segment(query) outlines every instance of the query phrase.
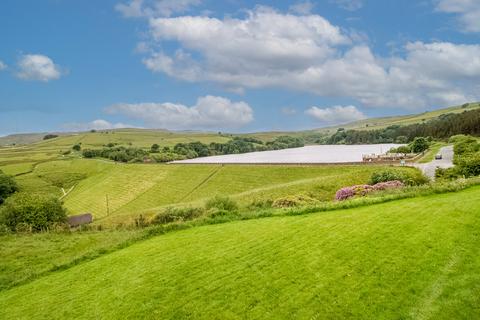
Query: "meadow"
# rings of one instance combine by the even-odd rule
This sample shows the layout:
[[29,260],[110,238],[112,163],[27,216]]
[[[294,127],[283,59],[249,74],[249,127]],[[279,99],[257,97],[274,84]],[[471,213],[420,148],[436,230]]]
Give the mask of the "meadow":
[[480,288],[478,247],[480,243],[479,187],[473,187],[463,191],[404,200],[353,209],[286,217],[277,217],[206,226],[173,232],[134,244],[128,247],[44,276],[32,282],[0,292],[0,318],[4,319],[112,318],[192,318],[203,319],[248,318],[252,319],[333,318],[471,319],[480,316]]
[[[45,162],[36,165],[33,172],[17,176],[16,180],[23,191],[55,194],[62,199],[70,214],[92,213],[98,223],[106,224],[131,222],[139,214],[154,214],[169,206],[189,206],[202,205],[207,200],[217,195],[231,197],[244,206],[259,200],[274,200],[281,197],[298,194],[306,195],[320,201],[329,201],[333,199],[336,191],[345,185],[366,183],[373,172],[386,168],[385,166],[361,166],[357,165],[343,166],[293,166],[261,165],[257,166],[237,165],[202,165],[122,164],[96,159],[70,159]],[[412,168],[397,168],[394,170],[412,171]]]

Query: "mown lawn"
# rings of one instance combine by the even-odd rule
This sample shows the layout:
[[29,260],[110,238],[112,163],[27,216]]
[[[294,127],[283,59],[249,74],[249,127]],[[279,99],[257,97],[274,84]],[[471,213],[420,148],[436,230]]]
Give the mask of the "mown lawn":
[[118,231],[110,230],[99,232],[75,232],[70,234],[64,233],[52,233],[9,235],[0,236],[0,291],[12,286],[32,279],[57,268],[65,265],[70,264],[79,259],[84,259],[88,256],[93,257],[104,252],[112,249],[126,241],[132,240],[142,234],[142,230],[124,230]]
[[270,218],[200,227],[159,236],[63,271],[56,272],[28,284],[0,292],[0,319],[126,318],[227,319],[440,319],[475,319],[480,317],[480,254],[480,187],[475,187],[460,192],[397,201],[367,207],[301,216]]

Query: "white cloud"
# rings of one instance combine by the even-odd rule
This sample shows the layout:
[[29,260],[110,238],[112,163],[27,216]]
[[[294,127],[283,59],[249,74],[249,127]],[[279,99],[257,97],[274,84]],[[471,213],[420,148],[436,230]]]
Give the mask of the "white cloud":
[[334,3],[340,7],[341,8],[350,11],[354,11],[359,9],[363,7],[363,0],[330,0],[330,2]]
[[242,92],[247,88],[282,88],[313,93],[320,96],[353,98],[366,107],[390,107],[414,109],[423,109],[433,106],[442,106],[480,99],[479,83],[480,79],[480,46],[456,44],[442,42],[426,43],[418,42],[406,44],[402,51],[391,57],[377,57],[368,46],[318,15],[299,15],[280,13],[270,8],[258,7],[242,19],[232,18],[219,19],[200,16],[186,16],[171,18],[157,18],[149,20],[153,47],[167,41],[177,41],[178,49],[174,52],[159,51],[150,53],[143,61],[146,67],[154,72],[160,72],[181,80],[192,82],[202,82],[206,81],[218,83],[232,92]]
[[292,12],[301,15],[305,15],[310,14],[315,6],[315,4],[310,1],[306,1],[304,2],[300,2],[290,6],[289,9]]
[[480,32],[480,1],[476,0],[437,0],[436,10],[442,12],[454,14],[458,14],[458,19],[464,32]]
[[188,11],[191,7],[200,5],[202,1],[200,0],[130,0],[129,2],[123,3],[119,3],[114,7],[118,11],[125,17],[129,18],[148,17],[156,17],[160,16],[164,17],[168,17],[175,13],[184,12]]
[[99,130],[106,130],[124,128],[133,128],[134,126],[126,124],[120,123],[115,123],[115,124],[105,120],[101,119],[98,119],[93,121],[85,123],[68,123],[61,126],[65,129],[75,131]]
[[4,62],[0,60],[0,71],[4,70],[8,67],[7,66]]
[[351,106],[335,106],[327,108],[311,107],[305,111],[306,114],[323,123],[334,124],[340,124],[358,120],[365,119],[366,117],[363,113],[354,106],[350,105]]
[[29,80],[33,80],[47,82],[51,80],[59,79],[61,76],[61,72],[59,66],[55,65],[53,61],[48,57],[44,55],[36,54],[27,54],[21,56],[18,62],[18,71],[17,75],[20,79]]
[[213,96],[199,97],[194,106],[189,107],[181,104],[163,103],[116,104],[106,109],[107,113],[114,114],[121,114],[129,118],[142,120],[148,127],[171,129],[203,129],[236,128],[241,127],[253,121],[253,110],[246,102],[233,102],[226,98]]

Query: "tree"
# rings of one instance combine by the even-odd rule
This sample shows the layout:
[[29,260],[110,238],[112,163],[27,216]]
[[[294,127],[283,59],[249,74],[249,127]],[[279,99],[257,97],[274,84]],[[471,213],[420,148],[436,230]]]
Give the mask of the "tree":
[[411,149],[413,153],[420,153],[428,149],[429,147],[429,143],[426,138],[422,137],[416,137],[411,144]]
[[154,143],[151,147],[151,152],[154,153],[158,153],[160,149],[160,146],[159,145],[155,143],[155,145]]
[[76,144],[71,148],[75,151],[80,151],[81,150],[81,146],[78,144]]
[[58,137],[58,135],[52,134],[48,134],[44,136],[43,139],[44,140],[46,140],[56,138]]
[[18,193],[13,196],[8,198],[5,202],[0,211],[0,222],[7,226],[10,230],[15,231],[21,226],[25,226],[32,229],[34,231],[39,231],[47,229],[52,223],[66,222],[66,212],[58,198],[40,194],[22,193]]
[[2,204],[5,200],[7,198],[17,191],[18,191],[18,187],[14,179],[11,177],[5,174],[0,169],[0,204]]

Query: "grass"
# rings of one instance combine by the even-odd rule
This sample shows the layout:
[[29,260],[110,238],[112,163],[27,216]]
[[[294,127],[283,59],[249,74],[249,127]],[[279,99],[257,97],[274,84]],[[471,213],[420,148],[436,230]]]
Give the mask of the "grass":
[[[63,193],[60,188],[72,191],[62,199],[70,214],[92,213],[98,223],[107,224],[131,221],[138,214],[154,214],[171,205],[201,205],[210,198],[216,195],[233,197],[243,207],[256,200],[272,200],[294,194],[304,194],[320,201],[330,201],[338,189],[346,185],[366,183],[373,172],[385,168],[381,166],[284,166],[194,165],[188,166],[174,165],[116,164],[109,161],[77,159],[45,162],[37,165],[32,173],[18,176],[17,181],[23,191],[52,193],[61,197]],[[415,170],[410,168],[397,168],[394,170]]]
[[480,314],[480,284],[478,247],[480,243],[479,186],[460,192],[403,200],[361,208],[302,216],[270,218],[194,228],[157,237],[62,271],[55,272],[30,283],[0,292],[0,319],[116,318],[234,318],[289,319],[293,318],[426,319],[477,318]]
[[369,130],[378,129],[382,129],[394,125],[406,125],[424,122],[438,117],[445,114],[454,113],[460,113],[462,112],[476,109],[480,107],[480,103],[470,103],[467,107],[459,106],[455,106],[447,108],[439,109],[432,111],[427,111],[423,113],[417,114],[405,115],[388,117],[372,118],[353,122],[345,125],[328,128],[320,129],[322,131],[335,132],[340,127],[347,129]]
[[435,159],[435,155],[439,152],[441,148],[447,146],[447,143],[441,142],[434,142],[430,147],[425,154],[418,162],[421,163],[427,163],[432,161]]
[[45,274],[62,266],[72,264],[79,260],[85,260],[89,257],[94,257],[100,253],[111,249],[133,239],[142,234],[143,230],[118,230],[120,231],[108,230],[110,231],[96,232],[53,233],[6,235],[0,236],[0,275],[0,291],[12,286],[22,283]]

